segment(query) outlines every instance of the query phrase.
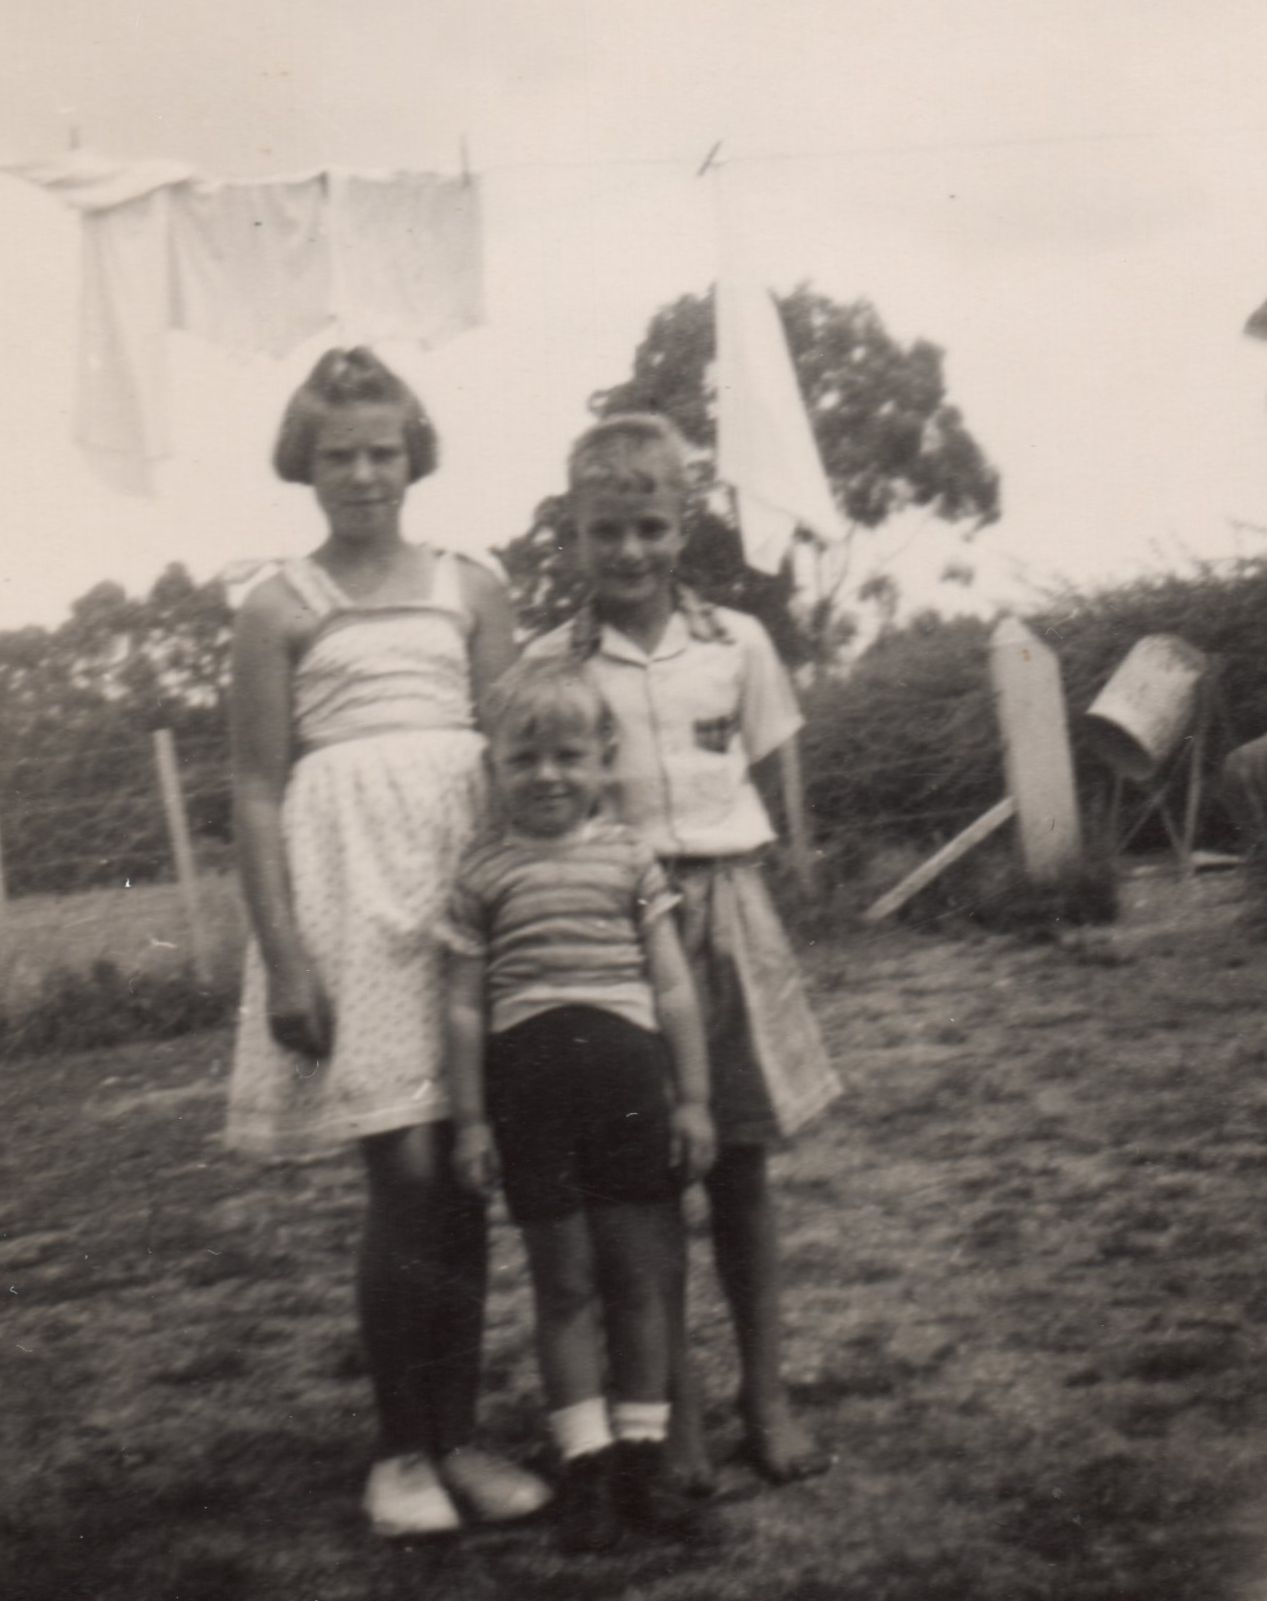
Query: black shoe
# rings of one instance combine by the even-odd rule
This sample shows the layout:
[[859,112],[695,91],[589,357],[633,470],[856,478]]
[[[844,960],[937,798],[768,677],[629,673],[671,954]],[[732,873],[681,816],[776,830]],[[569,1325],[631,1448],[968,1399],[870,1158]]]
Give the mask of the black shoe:
[[557,1542],[563,1550],[574,1553],[610,1550],[621,1539],[622,1527],[613,1500],[613,1449],[609,1447],[599,1451],[587,1453],[565,1461],[561,1480],[553,1503]]
[[666,1470],[663,1442],[623,1440],[615,1444],[612,1474],[616,1509],[629,1525],[643,1532],[681,1539],[691,1538],[701,1530],[701,1514],[699,1504]]

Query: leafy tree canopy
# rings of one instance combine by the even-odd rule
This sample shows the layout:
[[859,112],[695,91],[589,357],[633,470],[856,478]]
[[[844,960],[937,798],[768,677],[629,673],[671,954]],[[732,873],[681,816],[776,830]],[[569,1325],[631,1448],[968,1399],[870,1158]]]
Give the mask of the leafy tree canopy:
[[[849,576],[854,536],[910,508],[923,508],[940,520],[980,527],[999,517],[1000,479],[946,394],[942,350],[922,338],[904,347],[889,334],[869,300],[840,304],[804,285],[777,301],[824,465],[850,534],[844,545],[822,554],[810,616],[797,623],[788,610],[793,588],[790,573],[769,580],[745,567],[727,496],[719,492],[713,463],[716,435],[714,296],[686,295],[657,312],[636,352],[629,380],[592,396],[589,407],[599,418],[630,410],[656,410],[672,418],[698,452],[687,512],[691,578],[713,598],[757,612],[768,623],[786,657],[794,661],[826,657],[849,636],[853,622],[835,604]],[[574,606],[580,584],[570,565],[566,501],[552,496],[538,507],[529,530],[502,550],[526,627],[533,631],[554,624]],[[891,615],[894,597],[890,579],[867,596]]]

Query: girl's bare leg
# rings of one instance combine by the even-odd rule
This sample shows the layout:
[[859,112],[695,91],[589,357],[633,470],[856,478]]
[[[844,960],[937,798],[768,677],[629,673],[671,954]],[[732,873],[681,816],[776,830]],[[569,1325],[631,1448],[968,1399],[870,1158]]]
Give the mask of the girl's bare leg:
[[482,1203],[464,1194],[452,1180],[449,1165],[451,1126],[445,1123],[396,1131],[361,1142],[370,1190],[358,1281],[362,1335],[378,1408],[385,1456],[421,1451],[436,1458],[469,1443],[474,1429],[479,1380],[487,1258],[486,1220]]

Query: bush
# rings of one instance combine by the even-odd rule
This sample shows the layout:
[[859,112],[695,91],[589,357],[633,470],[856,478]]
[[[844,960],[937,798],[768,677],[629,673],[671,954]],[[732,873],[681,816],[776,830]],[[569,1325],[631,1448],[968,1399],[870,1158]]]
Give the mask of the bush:
[[99,959],[87,972],[60,967],[46,974],[34,999],[0,1012],[0,1050],[10,1055],[31,1055],[53,1050],[69,1051],[108,1047],[131,1040],[168,1038],[221,1023],[231,1015],[237,1000],[233,987],[208,987],[199,982],[189,969],[163,974],[138,974],[126,978],[114,962]]
[[807,696],[804,758],[808,807],[815,829],[830,841],[841,834],[852,841],[847,854],[860,866],[868,851],[898,840],[932,844],[949,837],[1000,799],[1004,792],[1002,754],[988,672],[989,627],[977,619],[946,619],[928,614],[876,641],[847,678],[820,683]]
[[[993,805],[1005,792],[1002,751],[989,676],[989,623],[925,614],[877,639],[846,678],[826,680],[809,691],[804,741],[808,806],[822,845],[851,874],[866,872],[866,857],[910,844],[927,854]],[[1267,655],[1261,647],[1262,620],[1267,614],[1267,561],[1242,561],[1230,567],[1197,566],[1188,574],[1141,580],[1085,595],[1060,593],[1025,621],[1057,653],[1063,677],[1081,809],[1098,848],[1111,774],[1086,738],[1083,714],[1133,645],[1147,634],[1176,633],[1212,657],[1216,674],[1216,717],[1203,759],[1209,780],[1233,745],[1267,731]],[[1229,821],[1213,801],[1202,818],[1203,842],[1231,845]],[[1155,818],[1136,839],[1141,848],[1165,846],[1163,825]]]
[[1078,865],[1051,883],[1033,883],[1027,877],[1009,840],[995,840],[987,843],[952,867],[904,909],[908,921],[920,927],[971,924],[991,931],[1047,940],[1071,929],[1112,923],[1118,914],[1117,878],[1113,863],[1093,851]]

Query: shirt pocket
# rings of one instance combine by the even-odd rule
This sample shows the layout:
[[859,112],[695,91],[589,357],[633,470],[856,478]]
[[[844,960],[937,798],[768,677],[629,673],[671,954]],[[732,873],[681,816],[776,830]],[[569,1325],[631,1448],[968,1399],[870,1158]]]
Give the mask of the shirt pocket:
[[734,728],[727,732],[723,729],[709,736],[709,744],[697,737],[680,752],[674,779],[674,810],[678,823],[690,829],[713,827],[725,820],[733,809],[746,780],[746,765]]
[[692,726],[695,746],[700,750],[716,755],[726,755],[739,731],[739,720],[736,714],[696,719]]

